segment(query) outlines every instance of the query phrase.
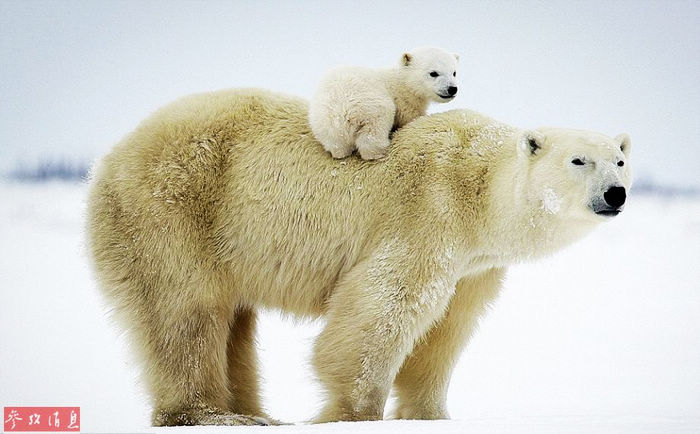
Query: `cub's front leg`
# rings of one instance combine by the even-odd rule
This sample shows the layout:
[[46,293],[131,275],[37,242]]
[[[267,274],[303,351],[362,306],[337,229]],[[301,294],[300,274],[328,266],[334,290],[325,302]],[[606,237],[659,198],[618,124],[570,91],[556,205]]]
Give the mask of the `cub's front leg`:
[[382,420],[384,406],[396,373],[416,342],[442,313],[454,291],[455,283],[444,266],[444,261],[434,261],[430,264],[411,264],[409,260],[393,260],[388,252],[396,251],[395,246],[388,246],[386,250],[358,264],[340,280],[329,302],[327,326],[316,341],[313,362],[319,377],[327,390],[327,404],[315,422],[325,422],[345,420]]

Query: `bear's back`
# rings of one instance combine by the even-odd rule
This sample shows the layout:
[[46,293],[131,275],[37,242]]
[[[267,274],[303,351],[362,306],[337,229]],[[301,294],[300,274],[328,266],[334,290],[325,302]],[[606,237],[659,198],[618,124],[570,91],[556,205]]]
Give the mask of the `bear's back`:
[[[264,262],[279,256],[310,262],[304,268],[323,270],[323,286],[359,253],[359,247],[375,228],[373,220],[392,209],[389,184],[373,185],[378,166],[355,158],[342,161],[333,160],[313,138],[308,125],[306,103],[301,99],[255,90],[235,90],[186,97],[157,111],[121,142],[103,160],[94,174],[88,208],[88,233],[99,276],[111,283],[104,285],[108,292],[129,276],[169,276],[176,281],[184,281],[196,270],[214,269],[217,264],[235,262],[245,275],[261,274],[260,283],[282,286],[271,271],[275,266],[263,267]],[[333,263],[322,263],[317,259],[328,255],[329,249],[341,252]],[[371,191],[377,189],[387,191],[381,198]],[[280,275],[285,279],[295,279],[295,273]],[[271,272],[266,276],[262,275],[263,268]]]

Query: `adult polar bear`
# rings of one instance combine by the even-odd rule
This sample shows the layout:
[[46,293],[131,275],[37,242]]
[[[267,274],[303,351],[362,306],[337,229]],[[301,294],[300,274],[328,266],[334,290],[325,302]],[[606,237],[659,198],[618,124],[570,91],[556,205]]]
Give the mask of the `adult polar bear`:
[[106,156],[94,176],[89,201],[88,226],[89,244],[100,286],[115,306],[143,359],[145,376],[153,399],[155,425],[269,423],[258,396],[258,375],[254,343],[256,307],[267,306],[304,316],[325,316],[328,323],[315,344],[314,366],[329,395],[318,421],[382,419],[385,401],[393,384],[398,396],[397,417],[431,419],[447,417],[445,398],[452,366],[486,305],[497,295],[506,265],[548,254],[573,241],[622,208],[630,181],[628,167],[629,138],[623,135],[614,139],[595,133],[561,129],[517,130],[470,111],[458,110],[419,118],[395,133],[388,158],[382,161],[334,160],[310,134],[306,101],[259,90],[234,90],[188,97],[156,112]]

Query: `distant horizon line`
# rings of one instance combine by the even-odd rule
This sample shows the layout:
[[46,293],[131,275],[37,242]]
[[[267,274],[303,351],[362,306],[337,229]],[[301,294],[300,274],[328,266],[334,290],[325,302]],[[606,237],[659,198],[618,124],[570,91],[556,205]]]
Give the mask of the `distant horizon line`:
[[[30,184],[36,184],[53,182],[84,183],[89,180],[89,173],[93,163],[65,159],[59,159],[42,161],[34,165],[18,164],[15,168],[0,174],[0,180],[14,182]],[[681,186],[677,184],[656,182],[652,176],[642,175],[634,181],[630,193],[636,195],[687,197],[700,197],[700,185]]]

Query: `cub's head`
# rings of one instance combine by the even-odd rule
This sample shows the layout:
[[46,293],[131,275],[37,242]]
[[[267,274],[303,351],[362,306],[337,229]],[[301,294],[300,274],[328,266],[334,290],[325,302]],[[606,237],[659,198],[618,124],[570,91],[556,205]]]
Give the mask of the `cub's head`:
[[418,93],[430,100],[437,102],[449,102],[456,96],[458,88],[456,79],[457,75],[457,63],[459,58],[457,54],[449,53],[439,48],[425,47],[403,54],[400,62],[402,70],[407,74],[414,92]]
[[623,211],[631,183],[631,175],[629,159],[631,145],[629,137],[625,134],[612,138],[596,133],[578,130],[551,128],[543,128],[523,133],[520,137],[518,143],[519,158],[527,169],[527,190],[530,199],[540,203],[543,211],[552,214],[561,214],[562,218],[587,220],[592,222],[610,219]]

